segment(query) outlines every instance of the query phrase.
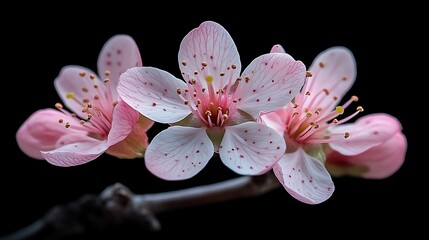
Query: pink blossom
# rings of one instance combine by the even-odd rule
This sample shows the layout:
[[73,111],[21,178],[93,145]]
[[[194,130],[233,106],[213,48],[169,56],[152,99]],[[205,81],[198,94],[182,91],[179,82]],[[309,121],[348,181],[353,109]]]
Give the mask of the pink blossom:
[[[402,133],[401,123],[395,118],[387,114],[373,114],[362,117],[354,123],[345,123],[364,110],[361,106],[356,107],[353,113],[345,117],[339,118],[358,98],[353,96],[341,105],[338,105],[341,99],[351,87],[356,77],[356,64],[352,53],[344,47],[332,47],[319,54],[313,62],[307,74],[307,80],[302,89],[296,96],[294,100],[285,107],[277,111],[269,113],[261,117],[263,122],[283,135],[287,145],[286,153],[273,168],[274,173],[285,188],[293,197],[305,203],[312,204],[318,204],[328,199],[334,191],[334,185],[330,173],[336,176],[343,175],[359,176],[369,178],[384,178],[396,172],[404,161],[406,148],[406,138]],[[273,46],[272,52],[284,52],[280,45]]]
[[142,157],[148,142],[146,132],[154,122],[142,116],[118,98],[117,87],[119,75],[130,67],[143,66],[138,48],[133,39],[126,35],[116,35],[105,44],[99,56],[98,65],[99,76],[87,68],[76,66],[65,66],[53,83],[65,105],[71,112],[67,110],[59,102],[55,105],[58,110],[50,109],[39,110],[32,114],[22,125],[17,132],[16,136],[17,142],[22,151],[29,156],[38,159],[44,159],[53,165],[64,166],[71,166],[83,164],[93,160],[105,152],[117,157],[124,158]]
[[125,102],[145,116],[157,122],[170,124],[171,126],[154,137],[145,154],[146,167],[155,175],[166,180],[180,180],[192,177],[204,168],[215,152],[219,154],[223,163],[238,174],[251,175],[261,174],[269,170],[285,152],[285,144],[283,138],[272,129],[255,121],[261,112],[273,111],[287,104],[301,88],[305,79],[305,67],[302,62],[294,60],[290,55],[283,53],[271,53],[260,56],[253,60],[240,76],[241,64],[236,46],[228,32],[221,25],[207,20],[186,35],[181,44],[178,56],[179,66],[185,82],[162,70],[150,67],[132,68],[126,71],[121,77],[118,91]]

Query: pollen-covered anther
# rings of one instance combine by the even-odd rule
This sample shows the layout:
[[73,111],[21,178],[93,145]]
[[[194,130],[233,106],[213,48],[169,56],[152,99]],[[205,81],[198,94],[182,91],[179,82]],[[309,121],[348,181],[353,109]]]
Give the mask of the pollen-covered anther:
[[80,124],[83,125],[85,124],[85,121],[84,120],[80,120]]
[[206,67],[208,65],[207,62],[203,62],[200,64],[204,67]]
[[344,113],[344,108],[342,106],[338,106],[334,109],[336,110],[339,115],[340,113],[340,115]]
[[360,99],[356,96],[353,96],[351,97],[352,101],[356,102]]
[[232,64],[231,67],[232,69],[236,69],[238,67],[234,64]]
[[86,104],[90,102],[90,100],[86,98],[81,101]]
[[310,96],[311,95],[310,91],[306,91],[305,95]]
[[324,68],[325,66],[326,65],[322,62],[319,63],[320,68]]
[[359,106],[359,108],[358,106],[356,110],[360,112],[363,112],[364,111],[363,107]]
[[333,118],[332,123],[337,124],[338,123],[338,119],[334,119]]
[[88,102],[87,105],[88,108],[92,108],[92,103],[90,102]]
[[63,105],[60,103],[56,103],[55,106],[57,109],[63,109]]
[[86,73],[82,71],[82,72],[79,73],[80,76],[83,77],[87,74]]
[[74,118],[77,118],[77,115],[74,113],[69,114]]
[[210,117],[212,116],[212,114],[210,110],[206,110],[205,112],[205,116],[206,115]]
[[66,97],[67,99],[71,99],[74,98],[74,93],[72,92],[68,92],[67,94],[66,92]]
[[82,89],[83,92],[88,92],[88,88],[84,87]]
[[94,116],[92,114],[88,114],[87,116],[87,120],[89,120]]
[[180,88],[176,88],[178,89],[176,91],[178,95],[179,93],[179,96],[182,92]]
[[185,103],[183,104],[188,105],[189,103],[189,101],[187,100],[183,102]]
[[70,122],[66,122],[65,127],[68,128],[71,126]]
[[298,115],[298,112],[293,112],[292,117],[293,115],[293,117]]
[[82,112],[87,112],[88,111],[88,107],[84,107],[82,110]]
[[235,99],[231,102],[235,103],[239,102]]
[[96,89],[98,89],[99,86],[96,84],[95,84],[92,86]]
[[247,84],[250,80],[250,77],[248,76],[245,77],[245,81]]
[[112,73],[108,70],[106,70],[104,74],[106,77],[109,77],[111,74]]
[[241,81],[243,79],[241,77],[237,77],[236,81]]
[[183,66],[187,66],[187,62],[186,61],[182,61],[181,63]]
[[306,71],[306,77],[309,78],[307,77],[312,77],[313,76],[311,72],[312,71]]
[[313,115],[311,112],[306,112],[306,117],[309,118]]
[[58,121],[59,123],[63,123],[64,120],[63,119],[59,119]]
[[228,115],[227,114],[223,114],[222,117],[224,120],[228,119]]
[[225,76],[225,74],[226,73],[222,72],[220,74],[221,77]]
[[94,74],[90,74],[89,76],[91,80],[95,79],[95,75]]
[[97,95],[95,95],[94,98],[94,100],[99,100],[99,96]]
[[107,84],[108,82],[109,84],[110,80],[109,78],[105,78],[103,82]]
[[198,75],[198,71],[194,71],[194,75]]
[[299,104],[293,103],[292,104],[294,105],[293,108],[298,108],[299,106]]
[[350,132],[345,132],[344,134],[344,138],[346,138],[350,137]]

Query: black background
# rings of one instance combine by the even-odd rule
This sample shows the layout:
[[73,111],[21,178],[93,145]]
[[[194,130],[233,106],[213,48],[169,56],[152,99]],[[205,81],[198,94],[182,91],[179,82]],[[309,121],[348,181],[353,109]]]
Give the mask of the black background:
[[[166,70],[179,77],[177,57],[180,42],[187,33],[205,20],[213,20],[224,26],[236,43],[244,69],[254,58],[269,51],[274,44],[281,43],[288,53],[308,66],[316,55],[327,48],[338,45],[347,47],[355,54],[358,70],[356,82],[347,96],[357,95],[366,111],[362,114],[385,112],[397,117],[403,123],[403,131],[407,137],[409,146],[405,162],[401,169],[391,177],[381,180],[368,180],[352,178],[335,178],[336,190],[330,199],[319,205],[306,205],[294,199],[282,188],[258,197],[177,210],[157,215],[163,227],[158,236],[174,233],[181,237],[192,237],[196,232],[215,233],[233,232],[242,235],[259,233],[280,234],[296,233],[301,234],[317,233],[321,236],[336,236],[341,229],[348,236],[376,234],[382,236],[393,232],[404,231],[415,234],[416,218],[411,214],[423,215],[425,207],[418,185],[423,183],[423,159],[416,154],[417,130],[428,126],[418,112],[413,111],[420,97],[425,95],[424,90],[416,88],[416,83],[426,74],[419,74],[417,61],[410,55],[417,52],[418,41],[410,27],[397,12],[383,9],[369,9],[365,12],[351,14],[350,7],[328,12],[319,12],[312,7],[284,9],[274,6],[262,17],[259,11],[233,11],[226,5],[214,14],[209,14],[202,8],[179,11],[177,15],[166,14],[161,8],[152,9],[154,16],[148,16],[151,9],[136,9],[131,14],[129,5],[122,8],[112,6],[106,11],[101,10],[95,11],[83,7],[74,9],[72,13],[65,13],[65,7],[35,16],[20,12],[11,19],[12,25],[6,24],[4,37],[7,62],[3,70],[3,115],[2,121],[3,153],[0,178],[0,235],[15,231],[35,221],[53,206],[74,200],[87,193],[97,194],[109,185],[118,182],[123,183],[136,193],[152,193],[186,188],[237,177],[215,157],[203,171],[190,180],[170,182],[157,179],[145,169],[143,159],[121,160],[105,155],[85,165],[67,168],[54,167],[46,162],[29,158],[20,151],[15,140],[15,134],[18,128],[31,113],[41,108],[53,107],[60,100],[55,91],[53,83],[63,65],[75,64],[96,70],[97,57],[104,43],[115,34],[126,33],[134,38],[140,49],[144,65],[157,67]],[[151,138],[166,126],[156,125],[148,133]]]

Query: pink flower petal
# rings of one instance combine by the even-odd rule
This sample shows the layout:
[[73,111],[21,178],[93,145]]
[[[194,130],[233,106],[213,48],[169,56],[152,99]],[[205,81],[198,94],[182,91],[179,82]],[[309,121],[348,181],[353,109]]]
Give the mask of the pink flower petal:
[[269,127],[274,129],[282,136],[284,136],[284,133],[286,129],[286,124],[287,112],[285,108],[279,108],[281,109],[265,114],[261,115],[260,119],[262,123]]
[[271,53],[286,53],[286,52],[283,47],[279,44],[277,44],[273,46],[270,52]]
[[[86,114],[82,113],[83,105],[83,100],[86,99],[93,101],[94,96],[99,95],[106,92],[105,84],[96,76],[94,72],[86,68],[78,66],[67,66],[62,68],[59,75],[54,82],[55,87],[64,104],[73,112],[77,114],[80,118],[86,119]],[[105,99],[101,97],[99,101],[103,101]],[[93,87],[97,84],[97,89]]]
[[304,64],[299,61],[295,61],[292,57],[287,54],[279,53],[269,53],[261,56],[252,61],[250,65],[245,69],[242,75],[242,79],[236,90],[236,96],[241,98],[241,101],[238,101],[237,108],[241,109],[255,118],[258,118],[260,111],[267,112],[275,110],[287,105],[301,88],[305,80],[306,70]]
[[[311,93],[310,98],[316,97],[321,91],[328,90],[330,97],[325,97],[321,99],[319,104],[315,108],[320,107],[323,109],[329,106],[336,106],[342,98],[352,86],[356,77],[356,65],[354,57],[351,51],[343,47],[333,47],[324,51],[317,56],[308,70],[312,73],[312,77],[307,80],[308,82],[305,86],[303,93],[310,92]],[[308,98],[303,107],[307,106],[310,101]],[[304,94],[300,96],[304,98]],[[337,97],[334,101],[334,96]]]
[[[68,144],[60,148],[50,151],[42,151],[42,156],[50,163],[57,166],[66,167],[74,166],[84,164],[89,162],[100,156],[107,148],[106,141],[101,141],[87,137],[89,138],[79,140],[74,143]],[[71,138],[76,139],[80,138],[81,136],[82,135],[71,136]]]
[[[26,120],[17,131],[16,138],[19,148],[27,155],[36,159],[43,159],[40,151],[49,151],[61,146],[61,141],[58,140],[64,136],[68,136],[71,134],[75,134],[80,131],[80,135],[86,136],[87,132],[85,130],[76,119],[66,115],[59,111],[52,109],[43,109],[35,112],[30,116]],[[66,122],[72,123],[73,129],[66,128],[65,126]]]
[[219,154],[221,159],[224,164],[238,174],[247,175],[258,175],[267,172],[283,155],[286,149],[286,146],[283,138],[271,128],[261,124],[253,122],[247,122],[242,124],[225,127],[225,133],[219,149]]
[[[342,155],[338,152],[333,152],[327,156],[326,164],[331,168],[335,167],[337,174],[345,175],[358,176],[370,179],[382,179],[390,176],[400,169],[405,159],[407,146],[407,138],[400,132],[398,132],[385,142],[357,155],[349,156]],[[356,168],[364,170],[357,173],[349,170],[356,169]]]
[[[112,89],[116,89],[118,84],[120,74],[124,72],[129,68],[134,67],[142,67],[142,62],[139,50],[137,45],[134,40],[130,36],[126,35],[115,35],[108,40],[103,47],[100,53],[97,64],[100,78],[101,77],[103,81],[105,76],[106,71],[109,71],[109,76],[110,82]],[[112,91],[113,99],[117,99],[117,91]]]
[[382,144],[402,129],[400,122],[395,118],[387,114],[380,113],[376,114],[372,114],[361,117],[353,124],[342,124],[331,128],[330,132],[342,134],[345,132],[349,132],[350,136],[341,141],[330,142],[330,147],[344,155],[355,155],[363,152],[379,144]]
[[[223,84],[221,84],[222,78],[218,76],[222,73],[226,73],[224,79],[230,78],[234,80],[238,77],[241,71],[241,64],[238,52],[236,46],[228,32],[223,27],[217,23],[208,21],[202,23],[199,27],[194,29],[187,34],[182,41],[180,46],[178,58],[180,69],[184,76],[185,80],[191,80],[187,78],[195,78],[197,77],[201,79],[200,81],[204,88],[206,84],[205,78],[209,75],[213,77],[213,83],[216,88],[221,89],[226,85],[227,81],[223,79]],[[207,64],[204,71],[201,71],[203,62]],[[198,76],[195,76],[194,71],[199,71]],[[234,70],[231,65],[236,65]]]
[[123,101],[119,101],[114,110],[113,115],[112,126],[108,136],[108,140],[107,145],[110,146],[115,144],[125,139],[132,130],[138,119],[140,114]]
[[274,173],[289,194],[298,200],[308,204],[319,204],[330,198],[334,191],[334,184],[329,173],[328,172],[320,161],[306,154],[304,150],[299,147],[296,152],[285,154],[273,168]]
[[184,180],[192,177],[201,171],[206,165],[214,153],[214,147],[204,128],[197,128],[177,126],[174,126],[164,130],[154,137],[146,150],[145,157],[146,166],[150,172],[159,177],[166,180]]
[[121,98],[133,108],[140,112],[143,115],[157,122],[164,123],[173,123],[181,120],[191,113],[190,109],[179,96],[178,89],[181,89],[183,96],[187,94],[183,92],[187,87],[185,83],[181,80],[176,78],[168,72],[150,67],[140,67],[138,68],[132,68],[126,71],[121,77],[118,89]]

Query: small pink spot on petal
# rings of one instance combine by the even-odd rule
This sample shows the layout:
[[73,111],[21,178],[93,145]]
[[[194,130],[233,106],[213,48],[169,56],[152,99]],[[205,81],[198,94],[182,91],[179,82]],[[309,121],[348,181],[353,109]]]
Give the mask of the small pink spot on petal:
[[250,169],[253,169],[252,165],[251,167],[250,165]]
[[121,66],[121,62],[118,61],[117,64],[117,66]]
[[153,101],[152,106],[155,107],[156,105],[155,101],[154,103]]
[[236,167],[239,169],[241,169],[241,166],[239,165]]
[[291,178],[291,175],[288,175],[289,178]]
[[201,151],[197,150],[196,153],[199,153]]
[[107,57],[111,57],[111,53],[109,51],[107,54]]
[[107,61],[106,64],[107,66],[111,66],[112,64],[112,62],[111,61]]
[[240,158],[244,158],[244,156],[242,155],[240,155]]
[[374,131],[373,133],[374,135],[378,135],[379,132],[378,131]]
[[116,53],[117,53],[119,56],[122,52],[119,48]]

